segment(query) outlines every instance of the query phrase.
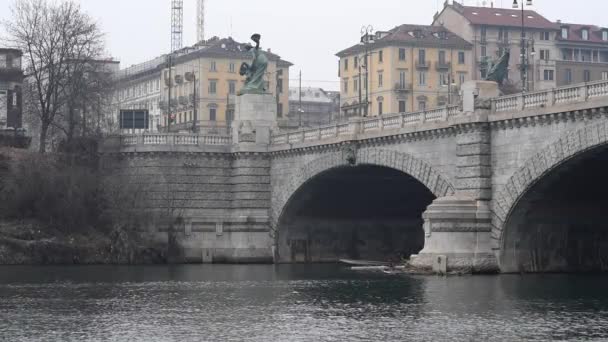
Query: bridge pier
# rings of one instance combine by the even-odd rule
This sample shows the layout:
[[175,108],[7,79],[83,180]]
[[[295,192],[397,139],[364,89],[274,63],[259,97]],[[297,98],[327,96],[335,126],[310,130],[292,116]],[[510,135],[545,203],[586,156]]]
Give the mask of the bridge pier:
[[492,249],[491,236],[491,215],[488,201],[478,201],[469,197],[459,196],[438,198],[431,204],[423,214],[425,235],[425,244],[423,250],[417,255],[411,256],[411,265],[425,269],[430,269],[435,261],[440,256],[447,256],[447,265],[448,271],[471,271],[475,273],[491,273],[498,272],[498,262]]

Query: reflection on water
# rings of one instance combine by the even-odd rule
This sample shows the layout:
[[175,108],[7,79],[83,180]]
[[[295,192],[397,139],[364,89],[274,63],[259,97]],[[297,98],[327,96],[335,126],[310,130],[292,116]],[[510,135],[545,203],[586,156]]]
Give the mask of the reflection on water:
[[241,266],[59,267],[0,267],[0,341],[322,341],[416,341],[445,340],[458,341],[580,339],[608,339],[608,277],[564,275],[461,277],[452,278],[395,276],[358,274],[339,266],[328,265],[270,266]]

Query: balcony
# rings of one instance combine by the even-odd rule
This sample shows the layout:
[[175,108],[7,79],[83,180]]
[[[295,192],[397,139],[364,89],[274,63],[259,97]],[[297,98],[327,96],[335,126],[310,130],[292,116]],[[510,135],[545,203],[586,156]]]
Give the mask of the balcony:
[[437,71],[448,71],[451,67],[451,62],[440,61],[436,61],[438,62],[435,62],[435,67]]
[[417,60],[416,63],[416,68],[419,69],[429,69],[431,63],[429,61],[425,61]]
[[396,83],[394,86],[394,91],[397,93],[406,93],[412,91],[412,84],[410,83]]
[[189,103],[188,99],[189,100],[187,96],[179,96],[178,101],[180,105],[185,106],[189,104]]

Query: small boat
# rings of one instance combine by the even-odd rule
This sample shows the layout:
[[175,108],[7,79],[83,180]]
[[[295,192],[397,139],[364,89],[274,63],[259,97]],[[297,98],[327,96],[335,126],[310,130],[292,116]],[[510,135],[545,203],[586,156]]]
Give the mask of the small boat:
[[339,261],[346,264],[350,265],[361,266],[389,266],[392,264],[388,262],[376,261],[357,260],[345,259],[340,259]]

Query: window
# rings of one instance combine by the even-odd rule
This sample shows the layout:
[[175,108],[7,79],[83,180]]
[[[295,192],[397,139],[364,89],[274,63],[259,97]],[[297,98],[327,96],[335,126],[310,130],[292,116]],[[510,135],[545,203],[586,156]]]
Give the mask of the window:
[[440,65],[441,64],[445,64],[446,59],[445,58],[446,54],[444,50],[440,50],[439,53],[438,57]]
[[378,57],[379,63],[382,63],[383,61],[383,50],[379,50],[381,51],[378,51]]
[[459,80],[459,84],[461,85],[465,82],[466,78],[466,74],[464,73],[460,73],[458,74]]
[[566,27],[562,27],[561,32],[561,37],[564,39],[568,39],[568,28]]
[[550,50],[541,49],[540,52],[540,59],[543,60],[547,61],[550,60]]
[[487,55],[487,50],[486,46],[481,46],[481,57],[486,57]]
[[602,30],[602,40],[604,41],[608,41],[608,31],[604,30],[603,32]]
[[358,79],[354,79],[353,82],[353,86],[354,92],[357,92],[359,90],[358,85]]
[[419,55],[418,62],[420,65],[426,64],[426,53],[424,49],[420,49],[419,51]]
[[358,66],[359,62],[359,58],[360,57],[356,56],[354,58],[354,68],[358,68],[359,64]]
[[279,117],[283,117],[283,105],[282,103],[278,103],[277,110],[277,116]]
[[541,32],[540,35],[540,40],[544,40],[546,41],[550,40],[550,32]]
[[401,99],[398,103],[399,111],[399,113],[405,113],[406,111],[406,101],[402,100]]
[[343,84],[343,88],[345,89],[343,89],[345,94],[348,93],[348,80],[346,79],[344,79]]
[[506,43],[510,42],[509,41],[509,37],[508,30],[500,27],[498,37],[499,42]]
[[406,85],[406,71],[400,71],[399,77],[399,88],[401,89],[405,89]]
[[404,48],[400,48],[399,51],[399,60],[401,61],[405,61],[406,59],[406,49]]
[[604,80],[608,80],[608,71],[603,71],[601,75],[603,81]]
[[15,90],[12,94],[12,107],[14,108],[18,106],[18,94]]
[[440,73],[439,76],[439,86],[447,86],[448,84],[448,74],[446,73]]
[[554,79],[554,70],[544,70],[544,78],[542,78],[546,81],[553,81]]
[[211,61],[210,64],[210,71],[214,72],[217,71],[216,61],[215,63],[215,61]]
[[216,121],[216,115],[217,109],[215,108],[210,108],[209,113],[209,120],[212,121]]
[[380,73],[378,75],[378,87],[381,88],[383,87],[383,75],[384,74]]
[[424,101],[419,101],[418,104],[418,109],[419,111],[423,111],[426,110],[426,102]]
[[235,95],[236,91],[236,82],[234,81],[229,81],[229,94],[231,95]]
[[465,64],[465,53],[464,51],[460,51],[459,53],[458,51],[458,63],[461,64]]
[[235,71],[235,64],[236,63],[232,62],[229,65],[229,71],[230,73],[234,73]]
[[209,83],[209,94],[216,94],[217,92],[217,81],[215,80],[210,80]]
[[282,78],[278,78],[277,81],[277,85],[278,93],[281,94],[283,93],[283,80]]
[[160,89],[160,80],[156,80],[156,90],[159,91]]
[[418,80],[419,80],[418,84],[421,86],[427,85],[426,84],[426,72],[422,71],[420,71],[418,77],[419,75]]
[[348,58],[345,58],[344,61],[344,69],[345,71],[348,70]]
[[368,87],[368,80],[367,76],[364,76],[363,81],[363,89],[367,89]]
[[590,71],[588,70],[584,70],[584,82],[589,82],[591,79],[590,75]]
[[565,69],[565,80],[566,84],[568,84],[572,83],[572,70],[570,69]]
[[587,29],[583,29],[582,32],[582,39],[585,40],[589,40],[589,31]]
[[384,102],[380,101],[378,103],[378,115],[382,115],[383,113],[383,103]]

